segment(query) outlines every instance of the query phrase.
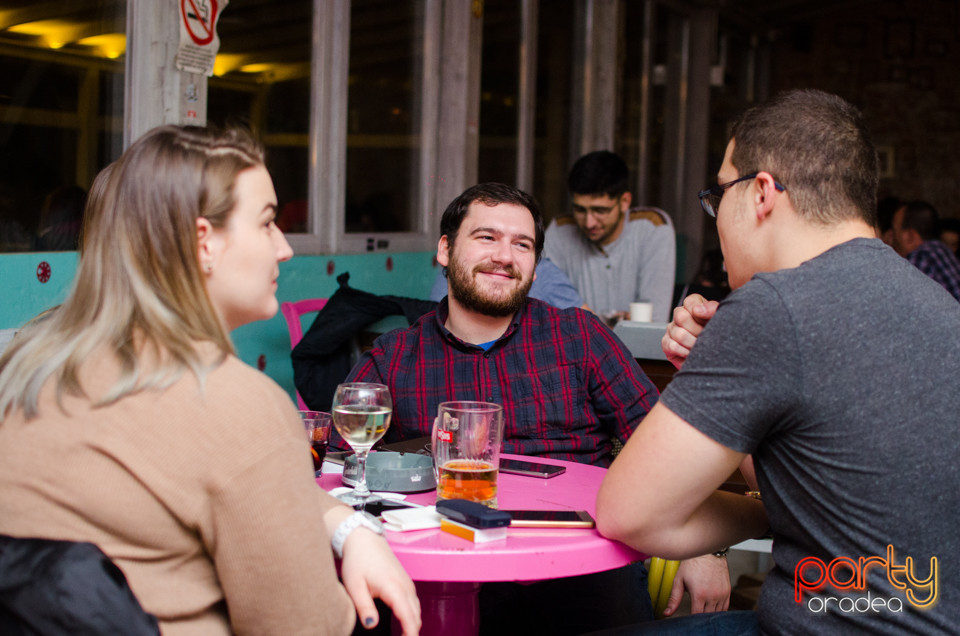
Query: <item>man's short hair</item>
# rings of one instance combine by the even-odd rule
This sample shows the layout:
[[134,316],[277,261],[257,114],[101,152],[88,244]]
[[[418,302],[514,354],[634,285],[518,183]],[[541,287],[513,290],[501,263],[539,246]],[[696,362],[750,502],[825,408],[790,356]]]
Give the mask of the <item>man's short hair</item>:
[[628,169],[626,164],[620,156],[610,151],[595,151],[580,157],[574,164],[568,176],[568,189],[571,194],[588,195],[606,195],[612,198],[617,198],[628,190]]
[[878,158],[860,111],[840,97],[816,90],[805,89],[783,92],[768,103],[751,108],[742,115],[733,128],[734,149],[731,160],[740,175],[761,171],[767,171],[784,186],[798,214],[809,221],[829,224],[859,218],[872,226],[876,225],[877,190],[879,178]]
[[939,235],[940,226],[938,213],[930,203],[923,201],[913,201],[905,204],[904,208],[903,221],[901,227],[904,230],[911,229],[915,230],[923,241],[938,239]]
[[544,245],[544,223],[540,205],[533,196],[511,186],[494,182],[487,182],[470,187],[450,203],[442,215],[440,227],[441,236],[446,235],[448,239],[448,244],[452,248],[463,220],[467,214],[472,203],[479,202],[490,207],[502,204],[512,204],[526,208],[532,215],[535,225],[535,250],[536,262],[539,262]]

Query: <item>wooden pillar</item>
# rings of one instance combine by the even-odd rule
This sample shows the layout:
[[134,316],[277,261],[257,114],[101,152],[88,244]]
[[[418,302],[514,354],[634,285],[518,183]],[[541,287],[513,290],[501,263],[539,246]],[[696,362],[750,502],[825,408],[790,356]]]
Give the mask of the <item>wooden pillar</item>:
[[153,127],[164,124],[188,124],[205,125],[207,109],[207,77],[203,74],[192,73],[178,70],[175,63],[180,37],[180,22],[179,3],[171,1],[143,0],[129,0],[127,6],[127,45],[125,67],[125,83],[124,148],[128,147],[134,140]]
[[602,149],[613,150],[618,97],[617,88],[619,80],[618,43],[620,26],[619,15],[619,2],[615,0],[586,0],[585,4],[578,6],[578,22],[582,27],[574,59],[574,68],[580,71],[574,81],[573,111],[571,115],[574,130],[579,130],[579,138],[571,140],[575,151],[570,163],[580,156],[589,152]]
[[441,49],[438,140],[436,174],[436,202],[438,209],[445,208],[448,203],[476,181],[479,141],[480,85],[480,55],[482,40],[483,3],[476,0],[443,0],[443,28]]
[[347,114],[350,20],[349,0],[314,0],[314,11],[311,72],[312,94],[315,98],[310,110],[310,181],[309,198],[310,211],[305,248],[331,253],[336,250],[338,238],[344,231],[345,190],[346,186]]
[[667,105],[665,114],[663,167],[661,187],[663,206],[673,217],[678,239],[677,268],[677,282],[685,282],[695,273],[700,261],[704,237],[704,217],[696,195],[708,180],[708,171],[717,168],[707,167],[711,69],[717,25],[717,15],[715,10],[695,10],[688,15],[672,14],[667,36],[670,54],[667,66]]

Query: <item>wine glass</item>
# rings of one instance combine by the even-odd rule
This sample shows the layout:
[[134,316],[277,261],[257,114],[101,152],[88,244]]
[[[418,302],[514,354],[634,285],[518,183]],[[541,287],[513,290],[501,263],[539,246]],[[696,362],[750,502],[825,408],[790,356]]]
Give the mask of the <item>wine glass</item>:
[[354,490],[338,497],[350,505],[364,504],[381,498],[372,494],[367,486],[365,473],[368,450],[386,433],[392,414],[392,400],[388,387],[382,384],[355,382],[341,384],[337,387],[332,406],[334,424],[338,432],[355,452],[358,464],[358,477]]

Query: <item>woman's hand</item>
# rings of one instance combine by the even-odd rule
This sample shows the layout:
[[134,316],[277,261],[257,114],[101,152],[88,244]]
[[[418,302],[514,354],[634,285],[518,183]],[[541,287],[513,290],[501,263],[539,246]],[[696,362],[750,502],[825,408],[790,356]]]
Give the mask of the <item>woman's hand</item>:
[[341,579],[355,606],[361,624],[367,629],[371,629],[379,623],[379,617],[373,598],[379,598],[389,606],[402,627],[404,636],[417,636],[421,626],[420,605],[413,582],[398,561],[384,538],[364,528],[359,528],[350,534],[344,545],[341,567]]

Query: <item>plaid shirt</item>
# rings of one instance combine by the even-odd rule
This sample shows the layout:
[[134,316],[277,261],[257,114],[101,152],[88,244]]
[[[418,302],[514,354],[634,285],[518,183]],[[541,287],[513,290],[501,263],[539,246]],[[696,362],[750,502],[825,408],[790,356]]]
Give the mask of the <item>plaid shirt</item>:
[[657,391],[620,340],[591,313],[578,309],[561,310],[530,298],[506,331],[488,351],[460,340],[444,327],[449,309],[445,298],[436,310],[425,315],[408,329],[392,331],[378,338],[350,374],[349,381],[380,382],[390,387],[394,402],[394,412],[386,438],[390,442],[429,435],[440,403],[451,400],[478,400],[504,405],[504,453],[536,455],[605,466],[611,463],[612,437],[625,441],[659,397]]
[[938,240],[929,240],[924,242],[907,256],[907,260],[928,276],[945,288],[955,298],[960,302],[960,262],[947,246]]

